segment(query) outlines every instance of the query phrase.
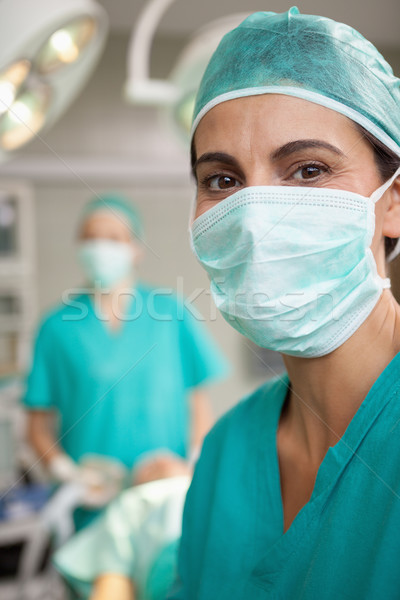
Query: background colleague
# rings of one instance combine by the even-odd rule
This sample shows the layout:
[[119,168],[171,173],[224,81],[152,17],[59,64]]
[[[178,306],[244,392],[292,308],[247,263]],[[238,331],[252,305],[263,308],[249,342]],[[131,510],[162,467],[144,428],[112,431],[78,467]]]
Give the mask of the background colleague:
[[[135,475],[140,483],[161,477],[172,466],[183,473],[190,471],[189,459],[198,452],[203,437],[211,423],[211,411],[204,385],[225,373],[225,362],[204,328],[194,317],[184,303],[170,291],[151,288],[139,283],[136,269],[143,251],[142,239],[143,231],[140,217],[129,201],[115,194],[94,199],[87,205],[81,218],[78,235],[78,258],[87,277],[87,288],[76,294],[68,293],[62,304],[45,315],[39,327],[24,403],[28,411],[28,433],[32,445],[55,479],[62,482],[83,480],[93,484],[92,494],[86,499],[89,505],[103,504],[107,497],[100,493],[104,482],[98,480],[100,470],[82,466],[92,455],[121,464],[129,470],[141,461],[142,469],[136,468]],[[85,523],[90,513],[78,519],[78,525]]]

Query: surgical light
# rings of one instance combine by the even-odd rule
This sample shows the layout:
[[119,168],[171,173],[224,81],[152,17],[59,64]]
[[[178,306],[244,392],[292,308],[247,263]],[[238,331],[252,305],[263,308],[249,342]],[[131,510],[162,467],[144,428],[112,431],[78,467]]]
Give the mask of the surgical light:
[[51,73],[61,68],[78,60],[80,55],[93,38],[96,33],[97,26],[96,22],[93,18],[85,16],[74,20],[70,23],[54,32],[45,43],[40,50],[36,59],[36,65],[39,73]]
[[94,0],[34,0],[0,0],[0,21],[2,25],[2,47],[0,51],[0,162],[6,160],[15,151],[57,120],[79,93],[96,64],[104,46],[108,27],[108,20],[104,9]]
[[28,90],[20,94],[13,103],[8,111],[5,113],[0,121],[0,144],[2,148],[8,151],[16,149],[29,141],[42,127],[45,121],[47,109],[49,105],[51,97],[51,92],[49,86],[44,88],[33,90]]
[[5,112],[6,112],[13,102],[21,85],[25,80],[29,72],[31,64],[29,60],[23,59],[17,61],[0,73],[0,115]]

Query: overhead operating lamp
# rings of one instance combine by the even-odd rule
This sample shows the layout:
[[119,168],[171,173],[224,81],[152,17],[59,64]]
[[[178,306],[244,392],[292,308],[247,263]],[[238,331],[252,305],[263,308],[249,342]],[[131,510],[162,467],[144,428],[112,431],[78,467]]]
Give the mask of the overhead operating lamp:
[[94,0],[1,0],[0,5],[1,40],[0,45],[0,162],[4,161],[41,131],[50,127],[63,113],[81,90],[97,62],[105,43],[108,27],[108,20],[104,9]]
[[128,101],[134,104],[151,105],[160,107],[165,119],[177,134],[183,139],[188,141],[195,96],[199,83],[210,58],[224,34],[240,23],[249,13],[237,14],[216,20],[198,30],[192,37],[180,55],[167,80],[153,79],[150,75],[150,59],[152,43],[157,29],[166,11],[175,0],[148,0],[138,18],[132,33],[128,51],[128,74],[124,92]]

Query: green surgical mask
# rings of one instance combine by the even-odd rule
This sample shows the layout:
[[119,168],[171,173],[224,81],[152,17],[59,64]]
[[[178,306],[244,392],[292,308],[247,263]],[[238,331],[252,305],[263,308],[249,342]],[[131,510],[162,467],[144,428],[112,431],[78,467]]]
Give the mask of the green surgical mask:
[[104,289],[114,287],[120,282],[129,276],[133,270],[133,252],[131,244],[104,239],[97,239],[81,242],[78,249],[78,259],[84,271],[90,282]]

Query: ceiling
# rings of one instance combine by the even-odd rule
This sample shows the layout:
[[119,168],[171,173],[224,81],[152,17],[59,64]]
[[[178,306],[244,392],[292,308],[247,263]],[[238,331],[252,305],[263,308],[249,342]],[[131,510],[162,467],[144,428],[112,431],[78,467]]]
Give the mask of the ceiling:
[[[382,48],[393,48],[400,47],[399,25],[400,21],[400,0],[300,0],[297,4],[301,12],[312,14],[320,14],[348,24],[356,28],[368,39]],[[159,29],[161,34],[183,36],[188,35],[206,23],[220,17],[237,12],[253,12],[259,10],[266,10],[278,12],[284,12],[292,5],[282,0],[253,0],[249,2],[245,0],[202,0],[198,2],[191,0],[176,0],[163,17]],[[112,32],[126,32],[131,29],[142,8],[149,0],[98,0],[109,13]]]

